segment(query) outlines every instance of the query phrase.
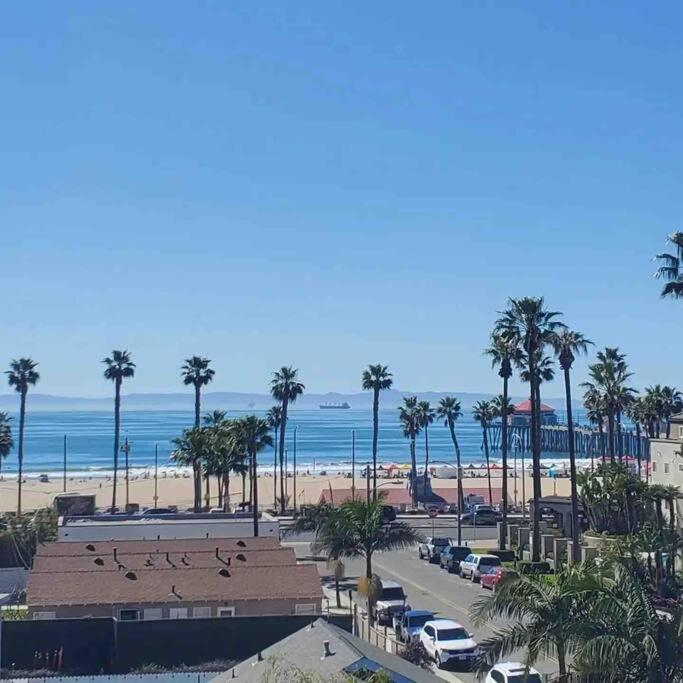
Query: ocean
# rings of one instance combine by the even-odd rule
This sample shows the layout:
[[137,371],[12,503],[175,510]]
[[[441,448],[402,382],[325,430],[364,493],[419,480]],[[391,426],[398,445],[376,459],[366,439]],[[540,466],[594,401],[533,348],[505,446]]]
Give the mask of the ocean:
[[[36,412],[26,414],[24,469],[27,476],[61,471],[63,464],[63,440],[66,435],[67,451],[67,469],[71,476],[105,476],[111,473],[113,465],[113,413],[106,411],[86,411]],[[290,411],[286,445],[292,467],[294,430],[297,434],[297,469],[313,471],[349,471],[351,467],[352,431],[356,433],[356,463],[359,468],[371,458],[372,415],[370,410],[295,410]],[[171,467],[172,440],[193,424],[193,414],[189,411],[122,411],[121,442],[127,437],[130,445],[129,460],[131,470],[141,472],[153,466],[155,446],[159,448],[159,467]],[[382,464],[410,462],[409,442],[403,436],[396,409],[380,411],[378,459]],[[485,462],[482,444],[482,430],[467,412],[455,426],[464,464]],[[453,447],[448,429],[436,421],[429,429],[430,462],[437,464],[453,464],[455,459]],[[1,472],[10,476],[17,471],[16,440],[19,419],[13,414],[15,449],[3,463]],[[273,451],[270,447],[259,455],[259,468],[272,467]],[[424,433],[418,437],[417,462],[424,462]],[[228,416],[233,417],[254,413],[264,415],[261,411],[229,411]],[[551,454],[548,460],[565,461],[561,454]],[[494,463],[500,459],[500,453],[494,451],[491,456]],[[575,420],[583,422],[583,411],[578,411]]]

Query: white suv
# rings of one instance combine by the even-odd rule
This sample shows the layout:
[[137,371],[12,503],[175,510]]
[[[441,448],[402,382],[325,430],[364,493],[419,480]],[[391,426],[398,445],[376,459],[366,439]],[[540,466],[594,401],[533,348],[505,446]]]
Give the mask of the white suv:
[[428,621],[423,627],[419,637],[420,641],[429,655],[433,658],[438,668],[443,668],[449,664],[470,664],[476,657],[479,651],[478,645],[471,635],[463,626],[456,622],[444,619]]
[[488,555],[470,554],[465,559],[460,562],[459,569],[459,574],[461,578],[469,577],[472,582],[478,582],[480,578],[481,574],[480,568],[484,566],[501,566],[501,562],[500,558],[494,555]]
[[527,669],[524,664],[517,662],[507,662],[497,664],[489,671],[485,679],[485,683],[542,683],[541,674],[535,669],[531,667]]

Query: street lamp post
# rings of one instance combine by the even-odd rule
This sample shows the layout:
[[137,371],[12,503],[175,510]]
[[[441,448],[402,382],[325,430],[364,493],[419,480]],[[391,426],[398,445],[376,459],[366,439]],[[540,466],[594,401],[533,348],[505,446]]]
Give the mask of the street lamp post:
[[129,504],[129,457],[130,447],[128,439],[127,432],[124,444],[120,449],[125,455],[125,483],[126,505],[126,511],[128,510]]
[[296,513],[297,503],[297,461],[296,462],[297,454],[297,431],[298,427],[294,425],[293,438],[293,505],[294,513]]

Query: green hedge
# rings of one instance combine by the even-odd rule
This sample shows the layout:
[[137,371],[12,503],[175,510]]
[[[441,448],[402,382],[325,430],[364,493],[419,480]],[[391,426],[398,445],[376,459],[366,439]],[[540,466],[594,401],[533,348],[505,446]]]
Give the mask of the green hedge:
[[551,572],[550,563],[542,561],[538,562],[524,561],[518,561],[516,564],[517,571],[521,574],[534,574],[538,575],[543,574],[550,574]]

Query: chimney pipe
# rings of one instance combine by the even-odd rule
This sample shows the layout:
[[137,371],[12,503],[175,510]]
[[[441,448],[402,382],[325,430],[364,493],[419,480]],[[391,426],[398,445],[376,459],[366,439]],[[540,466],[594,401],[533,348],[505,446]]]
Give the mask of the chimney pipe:
[[113,547],[113,557],[115,562],[118,562],[118,555],[117,551],[118,551],[117,547]]
[[333,652],[332,654],[330,647],[330,642],[329,640],[325,640],[324,642],[323,640],[323,648],[324,650],[323,655],[323,659],[332,656]]

